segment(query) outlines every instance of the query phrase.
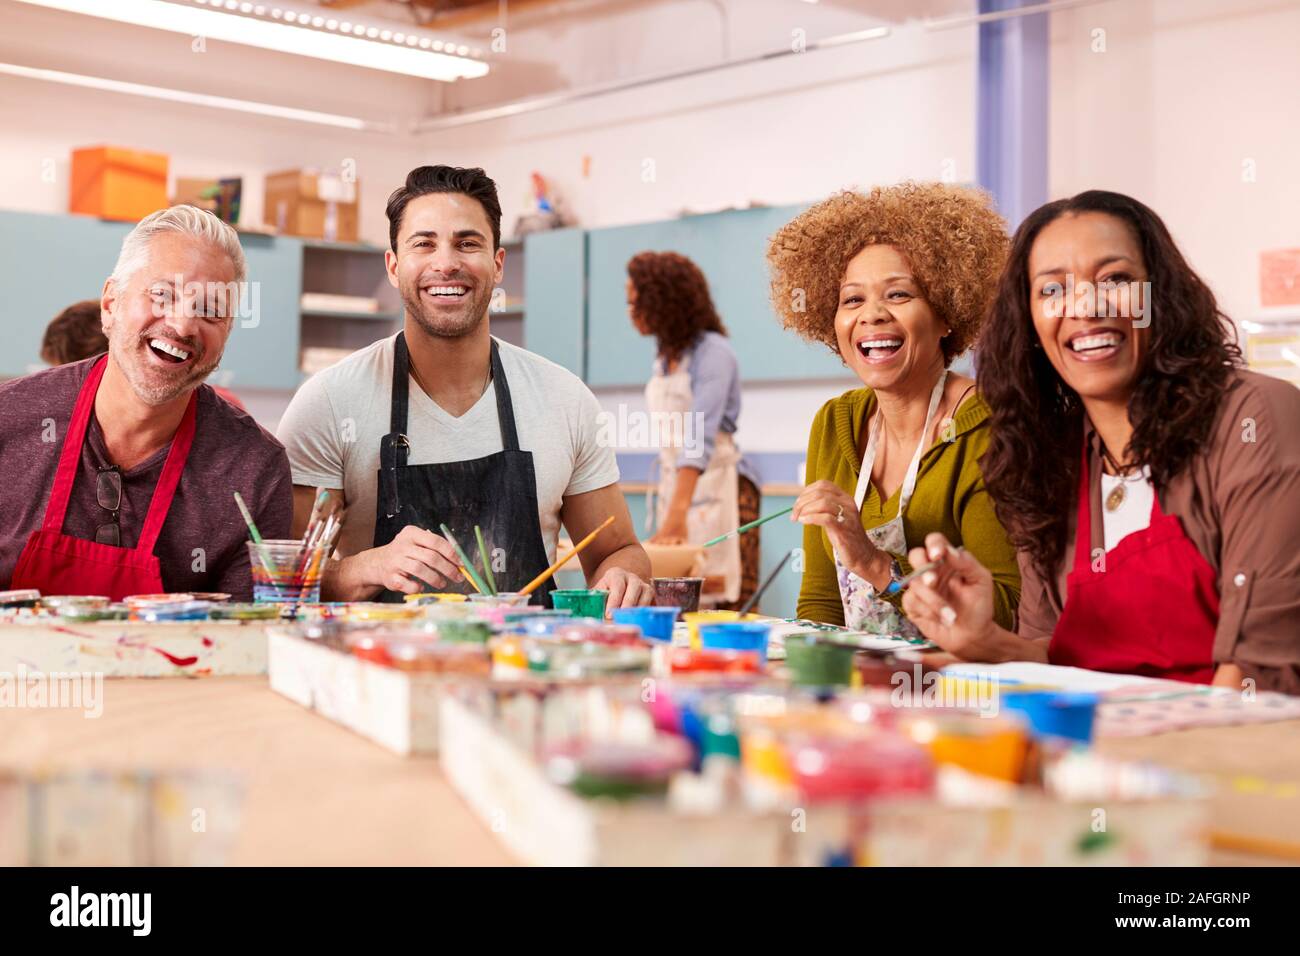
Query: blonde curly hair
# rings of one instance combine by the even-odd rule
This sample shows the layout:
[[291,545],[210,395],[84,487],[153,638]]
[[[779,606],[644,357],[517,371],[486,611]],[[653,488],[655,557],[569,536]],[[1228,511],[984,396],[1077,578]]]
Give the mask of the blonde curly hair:
[[866,194],[846,190],[810,207],[775,233],[769,242],[767,258],[771,271],[771,296],[783,326],[811,342],[821,342],[839,356],[834,320],[838,310],[840,283],[850,260],[868,245],[885,244],[898,248],[907,258],[929,306],[952,333],[941,340],[945,366],[976,342],[1007,255],[1008,239],[1004,220],[994,211],[991,198],[983,190],[940,183],[910,183],[874,188]]

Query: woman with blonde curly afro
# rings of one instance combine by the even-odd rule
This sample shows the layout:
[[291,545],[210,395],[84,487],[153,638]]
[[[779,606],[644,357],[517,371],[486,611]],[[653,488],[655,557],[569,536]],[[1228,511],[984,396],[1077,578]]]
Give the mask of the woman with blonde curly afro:
[[808,209],[772,236],[768,252],[774,304],[786,328],[835,352],[864,385],[827,402],[813,420],[808,447],[806,485],[790,516],[804,525],[805,571],[797,609],[800,617],[856,629],[914,637],[920,634],[901,612],[900,579],[909,572],[908,550],[936,531],[973,554],[993,575],[992,614],[1003,627],[1011,627],[1020,593],[1016,554],[986,492],[978,462],[988,446],[988,408],[975,391],[972,378],[948,370],[953,360],[975,344],[1009,247],[1004,224],[980,191],[937,183],[910,183],[863,192],[842,192]]

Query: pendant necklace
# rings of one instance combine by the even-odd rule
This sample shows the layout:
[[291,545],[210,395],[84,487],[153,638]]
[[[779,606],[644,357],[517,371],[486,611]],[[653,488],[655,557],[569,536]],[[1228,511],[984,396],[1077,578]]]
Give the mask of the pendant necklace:
[[[1103,444],[1101,452],[1103,458],[1114,474],[1121,479],[1120,483],[1113,488],[1106,496],[1104,504],[1107,511],[1112,513],[1118,510],[1123,504],[1127,496],[1126,485],[1130,480],[1127,476],[1127,472],[1132,471],[1135,466],[1130,466],[1122,469]],[[1139,470],[1138,474],[1139,478],[1141,474]]]

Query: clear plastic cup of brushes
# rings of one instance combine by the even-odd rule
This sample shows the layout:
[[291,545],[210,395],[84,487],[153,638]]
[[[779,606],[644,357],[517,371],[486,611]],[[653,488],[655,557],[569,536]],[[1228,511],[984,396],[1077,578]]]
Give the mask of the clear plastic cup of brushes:
[[305,548],[301,539],[283,540],[266,539],[259,543],[247,542],[249,553],[255,603],[314,604],[319,602],[321,578],[328,555],[324,545]]

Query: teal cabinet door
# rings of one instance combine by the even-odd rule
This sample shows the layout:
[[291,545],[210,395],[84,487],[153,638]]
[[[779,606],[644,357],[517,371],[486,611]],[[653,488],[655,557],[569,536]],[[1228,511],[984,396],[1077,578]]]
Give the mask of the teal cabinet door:
[[[0,320],[3,324],[5,348],[0,351],[0,377],[20,376],[41,367],[38,349],[47,323],[67,306],[82,299],[98,299],[132,225],[79,216],[0,211]],[[243,234],[241,241],[248,261],[251,299],[258,307],[256,314],[236,319],[221,366],[210,380],[236,390],[240,387],[292,389],[298,386],[301,268],[301,241]]]
[[100,298],[105,281],[115,265],[121,244],[131,226],[87,217],[0,211],[0,325],[3,329],[4,348],[0,350],[0,377],[17,377],[44,367],[39,355],[40,345],[46,325],[62,310],[77,301]]
[[[586,232],[575,228],[527,235],[524,240],[524,308],[523,339],[525,347],[585,378],[585,362]],[[512,266],[507,257],[506,270]]]
[[241,388],[296,389],[302,379],[299,369],[300,332],[301,328],[300,293],[302,286],[302,241],[298,239],[244,234],[240,237],[247,261],[249,286],[245,304],[231,331],[221,365],[209,381],[237,392]]
[[736,351],[744,381],[772,381],[844,376],[843,365],[822,346],[811,346],[781,328],[770,303],[766,251],[769,237],[804,207],[790,206],[723,212],[649,224],[593,230],[588,233],[588,297],[587,380],[592,386],[637,386],[647,381],[654,353],[652,341],[639,335],[631,326],[626,305],[626,263],[640,251],[676,251],[694,260],[708,278],[712,297]]

